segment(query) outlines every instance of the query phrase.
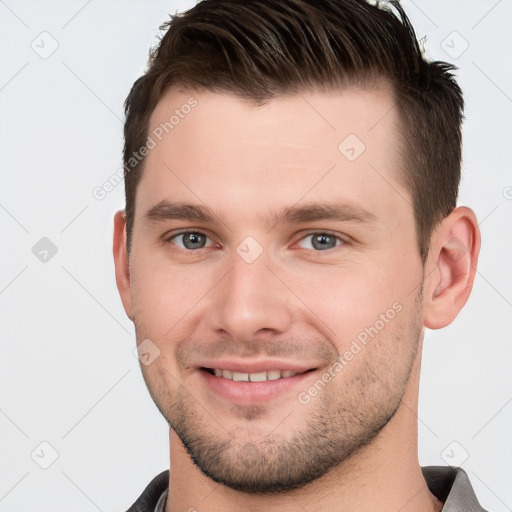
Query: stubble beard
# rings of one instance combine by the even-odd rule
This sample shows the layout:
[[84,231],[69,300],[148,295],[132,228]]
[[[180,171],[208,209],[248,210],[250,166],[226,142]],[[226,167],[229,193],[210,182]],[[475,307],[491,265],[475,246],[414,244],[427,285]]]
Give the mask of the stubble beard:
[[[334,468],[344,463],[364,447],[369,445],[391,420],[401,404],[417,355],[421,332],[418,312],[421,305],[421,290],[416,301],[417,308],[409,322],[379,336],[388,335],[378,351],[369,344],[362,352],[368,351],[369,356],[358,360],[356,371],[344,376],[345,369],[308,404],[301,404],[296,399],[287,412],[283,410],[283,418],[276,418],[276,425],[283,421],[278,428],[265,430],[257,422],[264,414],[264,406],[237,407],[236,422],[243,416],[247,424],[242,428],[228,429],[230,418],[216,420],[183,386],[168,388],[169,379],[158,378],[168,372],[164,367],[153,373],[142,367],[145,381],[155,404],[180,439],[191,458],[203,474],[215,481],[237,491],[252,494],[274,494],[299,488],[321,477]],[[299,414],[300,428],[287,429],[286,413],[291,417]],[[389,347],[400,347],[397,353]]]

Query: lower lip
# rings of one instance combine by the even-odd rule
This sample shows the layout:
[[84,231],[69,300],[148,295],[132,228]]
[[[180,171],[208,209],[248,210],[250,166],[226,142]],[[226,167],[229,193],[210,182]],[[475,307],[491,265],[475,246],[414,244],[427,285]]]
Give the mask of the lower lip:
[[215,376],[204,370],[199,370],[200,375],[205,382],[209,389],[226,400],[241,405],[252,405],[259,403],[267,402],[289,391],[314,373],[314,371],[310,371],[290,377],[260,382],[235,381],[221,377]]

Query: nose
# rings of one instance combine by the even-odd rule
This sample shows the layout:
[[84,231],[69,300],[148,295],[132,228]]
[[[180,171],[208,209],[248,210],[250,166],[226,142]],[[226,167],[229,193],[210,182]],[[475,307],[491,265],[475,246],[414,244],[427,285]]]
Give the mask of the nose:
[[242,343],[252,342],[257,336],[272,334],[276,335],[286,332],[290,327],[292,320],[291,302],[290,293],[276,275],[276,271],[269,268],[266,258],[262,257],[249,264],[236,254],[233,255],[233,264],[230,271],[214,290],[210,309],[209,328],[213,330],[216,335],[227,335],[234,341]]

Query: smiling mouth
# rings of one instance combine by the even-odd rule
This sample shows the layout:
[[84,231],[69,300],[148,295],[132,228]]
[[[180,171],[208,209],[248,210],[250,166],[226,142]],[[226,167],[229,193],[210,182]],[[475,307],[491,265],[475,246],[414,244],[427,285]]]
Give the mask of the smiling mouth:
[[289,370],[272,370],[249,373],[240,372],[229,370],[206,368],[202,368],[200,369],[216,377],[234,381],[237,382],[260,382],[271,381],[288,378],[314,371],[314,369],[310,369],[302,372],[296,372]]

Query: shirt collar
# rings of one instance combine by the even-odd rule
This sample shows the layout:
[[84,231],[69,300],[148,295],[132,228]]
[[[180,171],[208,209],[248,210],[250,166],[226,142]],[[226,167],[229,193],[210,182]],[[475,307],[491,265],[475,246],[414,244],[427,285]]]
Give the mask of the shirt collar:
[[[465,471],[461,468],[455,467],[433,466],[422,467],[423,476],[430,490],[438,499],[444,503],[442,512],[487,512],[479,504],[468,477]],[[165,512],[168,494],[168,487],[162,493],[159,498],[153,512]]]
[[440,501],[444,502],[442,512],[487,512],[479,504],[468,477],[466,473],[462,468],[456,467],[432,466],[422,467],[423,476],[430,490]]

